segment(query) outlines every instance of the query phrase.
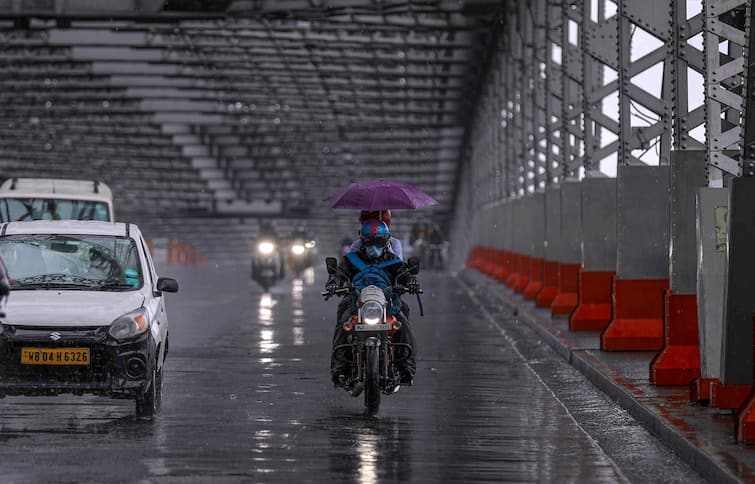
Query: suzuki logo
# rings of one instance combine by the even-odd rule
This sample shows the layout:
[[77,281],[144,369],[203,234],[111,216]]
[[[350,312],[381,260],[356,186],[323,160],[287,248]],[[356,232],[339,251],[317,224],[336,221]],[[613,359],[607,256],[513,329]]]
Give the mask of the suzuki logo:
[[58,332],[54,332],[50,334],[50,339],[54,340],[52,341],[57,341],[61,339],[62,335]]

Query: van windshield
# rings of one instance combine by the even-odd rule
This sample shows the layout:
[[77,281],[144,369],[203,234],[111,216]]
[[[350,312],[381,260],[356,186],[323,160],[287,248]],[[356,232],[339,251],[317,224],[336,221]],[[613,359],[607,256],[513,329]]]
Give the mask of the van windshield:
[[83,220],[110,221],[108,203],[95,201],[45,198],[5,198],[0,200],[0,222],[43,220]]

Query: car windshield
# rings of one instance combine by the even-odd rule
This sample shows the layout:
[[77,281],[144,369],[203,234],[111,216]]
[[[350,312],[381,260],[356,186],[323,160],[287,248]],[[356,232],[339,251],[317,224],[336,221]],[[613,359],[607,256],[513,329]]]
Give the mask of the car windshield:
[[0,200],[0,222],[42,220],[85,220],[110,221],[108,203],[95,201],[45,198],[5,198]]
[[132,239],[124,237],[92,235],[71,235],[32,234],[28,235],[11,235],[0,238],[0,251],[6,262],[12,289],[60,289],[60,288],[115,291],[134,290],[141,287],[143,278],[136,245]]

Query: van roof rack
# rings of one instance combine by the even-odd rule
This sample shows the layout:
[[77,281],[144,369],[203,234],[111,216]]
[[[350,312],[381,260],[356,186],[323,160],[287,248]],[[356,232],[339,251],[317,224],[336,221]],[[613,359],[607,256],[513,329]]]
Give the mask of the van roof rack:
[[13,177],[11,180],[11,184],[10,188],[11,190],[15,190],[16,189],[16,185],[18,180],[18,177]]
[[100,183],[98,180],[94,180],[93,182],[94,186],[93,188],[94,192],[95,193],[99,193],[99,187]]

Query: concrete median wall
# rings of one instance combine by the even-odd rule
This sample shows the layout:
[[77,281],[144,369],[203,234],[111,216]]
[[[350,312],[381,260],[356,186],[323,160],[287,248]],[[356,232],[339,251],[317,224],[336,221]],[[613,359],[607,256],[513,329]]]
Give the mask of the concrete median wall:
[[616,179],[608,178],[588,178],[582,181],[582,205],[581,230],[583,240],[581,254],[584,270],[589,271],[615,271],[617,256],[616,231],[617,183]]
[[558,261],[561,256],[562,220],[562,191],[560,187],[553,187],[546,190],[545,197],[545,210],[546,214],[545,227],[545,239],[544,256],[547,261]]
[[617,181],[617,263],[616,270],[620,279],[667,279],[669,272],[668,249],[669,245],[670,209],[669,179],[670,171],[668,166],[653,167],[649,166],[620,166]]

